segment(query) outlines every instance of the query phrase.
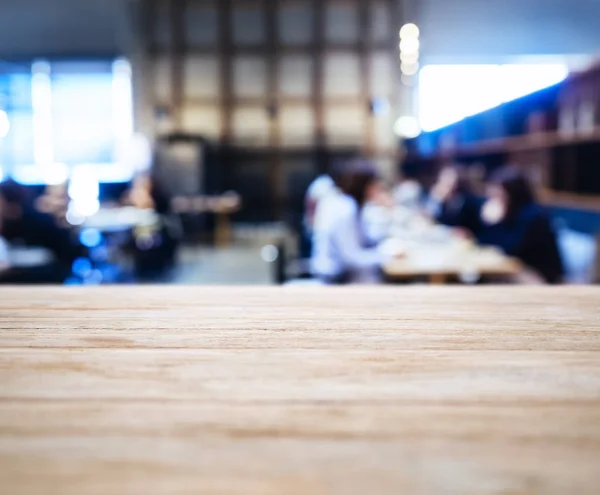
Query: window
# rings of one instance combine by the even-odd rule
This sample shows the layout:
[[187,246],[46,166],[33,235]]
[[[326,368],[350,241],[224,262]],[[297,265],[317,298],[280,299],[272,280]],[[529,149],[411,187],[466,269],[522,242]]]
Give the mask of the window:
[[562,64],[515,64],[511,65],[430,65],[423,68],[419,75],[418,99],[420,124],[424,131],[432,131],[459,121],[467,117],[561,82],[568,74],[568,68]]
[[127,180],[132,176],[120,163],[133,136],[133,116],[131,86],[131,72],[127,60],[119,60],[55,62],[40,60],[18,66],[0,67],[0,109],[6,112],[9,124],[9,131],[5,138],[0,140],[0,167],[23,183],[47,183],[49,171],[56,168],[72,169],[81,165],[90,165],[97,168],[99,177],[106,181]]

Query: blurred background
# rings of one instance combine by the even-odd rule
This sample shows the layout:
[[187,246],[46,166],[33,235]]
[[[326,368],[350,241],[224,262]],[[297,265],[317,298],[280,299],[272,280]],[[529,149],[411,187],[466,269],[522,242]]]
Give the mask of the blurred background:
[[80,285],[148,283],[205,284],[478,283],[597,283],[600,279],[600,70],[596,57],[600,51],[600,2],[593,0],[281,0],[4,0],[0,9],[0,284],[46,283]]

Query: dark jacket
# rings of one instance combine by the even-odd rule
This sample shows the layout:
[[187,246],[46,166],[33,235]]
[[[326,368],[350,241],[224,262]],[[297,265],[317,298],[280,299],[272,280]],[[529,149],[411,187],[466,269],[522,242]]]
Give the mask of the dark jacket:
[[548,216],[542,208],[533,204],[523,208],[510,218],[503,221],[498,224],[482,228],[478,236],[480,243],[499,247],[507,254],[515,257],[537,272],[549,283],[561,283],[564,270],[558,246],[556,234]]
[[21,217],[16,220],[6,220],[4,226],[3,234],[8,241],[21,240],[27,245],[44,247],[52,251],[58,262],[70,267],[74,260],[78,257],[86,255],[85,250],[71,235],[71,232],[67,229],[59,227],[52,216],[48,214],[36,211],[33,207],[25,206]]
[[451,227],[457,227],[467,229],[476,236],[481,227],[480,215],[481,209],[481,201],[474,196],[467,193],[459,193],[452,198],[440,205],[437,210],[435,216],[435,220],[439,223]]

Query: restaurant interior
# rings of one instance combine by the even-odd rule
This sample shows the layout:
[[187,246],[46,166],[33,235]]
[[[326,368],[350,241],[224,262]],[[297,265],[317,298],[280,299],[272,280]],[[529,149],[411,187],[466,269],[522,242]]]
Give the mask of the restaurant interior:
[[272,285],[409,284],[592,284],[600,282],[600,36],[600,3],[592,1],[369,0],[20,0],[0,5],[0,284],[106,285],[111,284]]

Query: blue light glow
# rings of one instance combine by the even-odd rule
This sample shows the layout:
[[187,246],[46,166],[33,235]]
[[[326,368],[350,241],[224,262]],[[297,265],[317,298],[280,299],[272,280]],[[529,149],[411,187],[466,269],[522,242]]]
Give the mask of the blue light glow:
[[100,245],[102,242],[103,237],[99,230],[94,228],[86,228],[80,232],[79,239],[81,244],[86,247],[90,248],[94,248]]
[[91,261],[87,258],[78,258],[73,262],[72,269],[73,273],[78,276],[84,278],[88,276],[92,271],[92,265]]

